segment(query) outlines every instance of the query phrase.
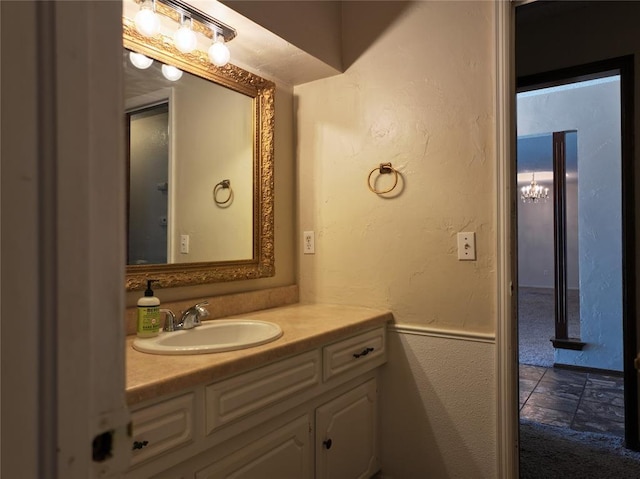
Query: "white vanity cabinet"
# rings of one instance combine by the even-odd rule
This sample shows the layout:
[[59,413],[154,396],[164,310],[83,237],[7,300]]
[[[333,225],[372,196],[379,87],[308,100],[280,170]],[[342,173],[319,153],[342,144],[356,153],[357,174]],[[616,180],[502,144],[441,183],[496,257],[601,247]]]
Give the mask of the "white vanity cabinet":
[[175,450],[187,445],[193,441],[194,433],[194,423],[193,419],[195,394],[191,392],[186,394],[159,402],[131,412],[132,430],[132,457],[131,462],[133,466],[158,457],[170,451]]
[[[195,479],[256,479],[260,478],[303,479],[312,477],[313,454],[312,445],[309,429],[309,419],[308,415],[303,415],[269,433],[255,441],[245,445],[233,453],[206,466],[195,472]],[[216,456],[216,452],[214,448],[209,455],[213,458]]]
[[367,479],[379,470],[377,431],[377,380],[373,379],[323,405],[316,410],[316,479]]
[[325,381],[348,374],[352,375],[356,373],[370,370],[372,363],[378,364],[381,358],[386,361],[386,350],[385,346],[386,332],[386,328],[378,328],[373,330],[360,334],[326,346],[323,349],[323,377]]
[[[379,327],[255,369],[209,384],[204,384],[170,400],[183,404],[187,397],[194,416],[186,438],[175,419],[168,424],[166,436],[177,437],[169,449],[163,445],[158,456],[137,452],[139,458],[132,465],[128,478],[182,479],[255,479],[369,478],[379,470],[377,427],[377,368],[386,361],[385,327]],[[149,416],[164,401],[157,401],[132,411],[134,437],[140,442],[143,423],[139,423],[136,418]],[[154,424],[162,424],[163,418],[156,417]],[[155,444],[144,445],[150,452]]]
[[320,385],[322,381],[320,351],[314,350],[309,352],[297,355],[222,381],[214,383],[205,387],[205,417],[206,431],[208,435],[240,418],[259,413],[274,405],[288,401],[295,400],[299,395]]

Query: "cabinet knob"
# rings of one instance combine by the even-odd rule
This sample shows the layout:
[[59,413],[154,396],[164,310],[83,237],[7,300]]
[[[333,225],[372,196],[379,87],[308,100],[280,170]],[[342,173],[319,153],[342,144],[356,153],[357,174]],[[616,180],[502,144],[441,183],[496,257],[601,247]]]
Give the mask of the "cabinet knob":
[[134,441],[133,445],[132,450],[138,450],[143,448],[149,444],[148,441],[144,440],[146,441]]
[[330,439],[328,439],[324,441],[323,442],[324,447],[328,450],[332,447],[332,440]]
[[372,347],[366,347],[362,352],[358,353],[354,353],[353,356],[356,359],[366,355],[374,351],[374,348]]

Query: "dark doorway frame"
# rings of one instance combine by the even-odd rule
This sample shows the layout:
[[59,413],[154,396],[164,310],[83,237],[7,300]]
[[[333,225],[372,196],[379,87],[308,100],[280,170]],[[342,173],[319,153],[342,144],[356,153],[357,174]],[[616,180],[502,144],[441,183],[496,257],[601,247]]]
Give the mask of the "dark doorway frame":
[[[625,426],[625,446],[634,450],[640,450],[640,443],[638,379],[638,373],[635,367],[635,362],[638,351],[638,331],[636,313],[636,290],[635,267],[636,263],[635,244],[635,230],[636,226],[634,200],[635,188],[634,171],[634,60],[633,54],[602,61],[516,78],[516,91],[520,92],[620,74],[621,90],[621,130],[622,176],[621,180],[622,192],[621,204],[622,210],[622,279],[623,351]],[[517,161],[514,157],[513,164]]]

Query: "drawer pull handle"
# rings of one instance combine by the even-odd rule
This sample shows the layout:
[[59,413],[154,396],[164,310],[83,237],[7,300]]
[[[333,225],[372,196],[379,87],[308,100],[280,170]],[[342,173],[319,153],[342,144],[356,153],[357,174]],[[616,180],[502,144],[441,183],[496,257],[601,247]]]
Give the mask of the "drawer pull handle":
[[134,441],[132,450],[137,450],[142,449],[149,444],[149,442],[145,440],[146,441]]
[[328,450],[331,449],[332,445],[332,440],[330,439],[328,439],[324,441],[323,442],[324,447]]
[[373,347],[368,347],[365,349],[360,353],[354,353],[353,356],[356,359],[366,355],[375,350],[374,349]]

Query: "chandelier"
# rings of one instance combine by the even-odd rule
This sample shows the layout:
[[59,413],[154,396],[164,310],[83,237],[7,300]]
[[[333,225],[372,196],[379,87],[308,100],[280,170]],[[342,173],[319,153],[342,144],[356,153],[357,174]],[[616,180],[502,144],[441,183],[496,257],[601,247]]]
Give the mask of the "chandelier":
[[544,187],[538,184],[535,179],[535,173],[532,173],[532,179],[530,184],[521,188],[521,198],[523,202],[535,203],[541,200],[546,200],[549,196],[549,188]]

